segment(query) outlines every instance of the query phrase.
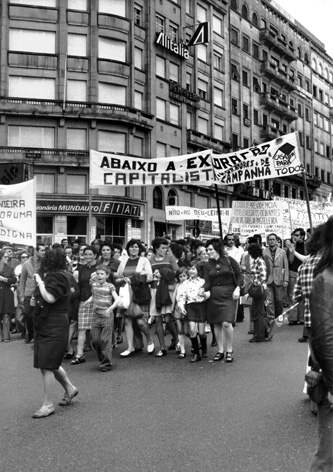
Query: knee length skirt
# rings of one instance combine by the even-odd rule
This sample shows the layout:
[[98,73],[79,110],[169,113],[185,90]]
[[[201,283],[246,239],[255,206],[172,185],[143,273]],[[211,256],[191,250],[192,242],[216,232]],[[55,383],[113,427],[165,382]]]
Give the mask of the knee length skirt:
[[214,286],[211,290],[211,295],[207,302],[207,319],[208,323],[213,324],[221,323],[226,322],[233,323],[235,318],[235,314],[237,306],[237,301],[232,300],[232,294],[235,288],[234,286]]

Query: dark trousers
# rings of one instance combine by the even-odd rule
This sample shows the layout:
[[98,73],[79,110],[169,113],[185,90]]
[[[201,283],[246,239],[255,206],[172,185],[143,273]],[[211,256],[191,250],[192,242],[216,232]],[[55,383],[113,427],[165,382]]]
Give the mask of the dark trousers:
[[265,316],[266,316],[264,303],[266,299],[266,292],[260,297],[252,299],[253,326],[253,338],[258,342],[265,341],[265,328],[266,330]]
[[26,326],[28,339],[33,339],[34,335],[33,324],[33,320],[34,306],[30,306],[31,297],[25,297],[24,300],[24,318]]
[[267,286],[267,296],[268,304],[267,308],[268,314],[274,318],[276,318],[282,314],[283,310],[283,287],[282,285],[278,286],[273,282]]
[[310,472],[329,472],[333,470],[333,410],[326,396],[322,404],[318,405],[317,412],[317,418],[319,438],[319,445],[310,469]]

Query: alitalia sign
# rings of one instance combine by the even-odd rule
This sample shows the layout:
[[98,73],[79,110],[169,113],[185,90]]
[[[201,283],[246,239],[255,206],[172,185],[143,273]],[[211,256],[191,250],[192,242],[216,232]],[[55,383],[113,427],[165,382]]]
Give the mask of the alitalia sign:
[[185,45],[181,43],[175,43],[171,38],[164,34],[165,33],[160,32],[157,36],[156,43],[172,52],[184,58],[184,59],[188,59],[189,57],[189,51],[186,45]]

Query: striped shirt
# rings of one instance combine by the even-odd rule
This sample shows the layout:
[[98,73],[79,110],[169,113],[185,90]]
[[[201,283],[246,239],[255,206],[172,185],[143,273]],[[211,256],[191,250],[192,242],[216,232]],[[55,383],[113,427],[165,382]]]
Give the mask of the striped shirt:
[[95,313],[98,315],[108,316],[104,313],[113,303],[113,298],[112,293],[115,292],[115,288],[113,284],[106,282],[104,284],[100,284],[96,282],[94,282],[91,287],[93,299],[93,303],[95,308]]

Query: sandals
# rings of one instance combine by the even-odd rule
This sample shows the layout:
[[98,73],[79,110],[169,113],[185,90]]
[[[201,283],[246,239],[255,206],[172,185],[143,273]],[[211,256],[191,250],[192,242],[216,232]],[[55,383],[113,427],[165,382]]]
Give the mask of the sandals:
[[64,356],[64,359],[70,359],[74,357],[75,356],[75,352],[74,349],[72,353],[66,352]]
[[71,361],[71,365],[77,365],[83,363],[85,363],[86,360],[84,356],[80,356],[82,357],[77,357]]
[[78,389],[76,388],[75,387],[73,391],[71,394],[65,393],[64,397],[59,403],[60,406],[68,406],[71,402],[74,397],[78,395]]
[[168,350],[164,349],[159,351],[155,354],[155,357],[162,357],[167,355],[167,351]]
[[213,361],[217,362],[218,361],[222,361],[224,357],[224,353],[217,352],[213,359]]
[[233,362],[234,358],[234,355],[232,351],[231,352],[227,352],[226,355],[226,362],[229,363]]

